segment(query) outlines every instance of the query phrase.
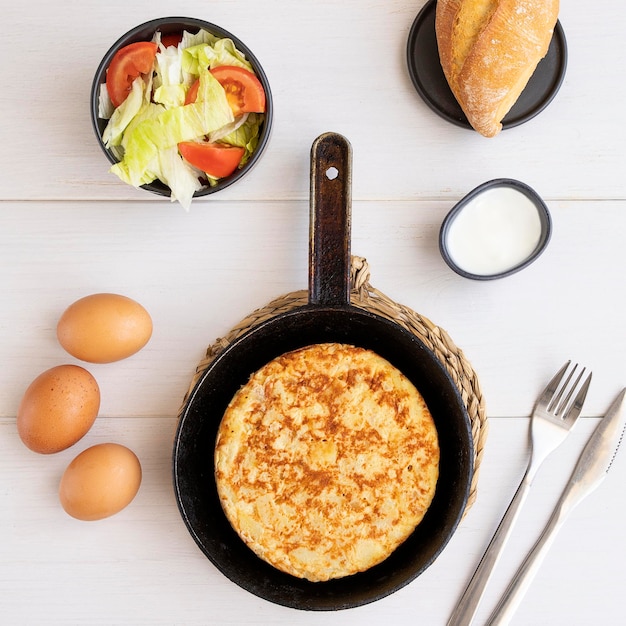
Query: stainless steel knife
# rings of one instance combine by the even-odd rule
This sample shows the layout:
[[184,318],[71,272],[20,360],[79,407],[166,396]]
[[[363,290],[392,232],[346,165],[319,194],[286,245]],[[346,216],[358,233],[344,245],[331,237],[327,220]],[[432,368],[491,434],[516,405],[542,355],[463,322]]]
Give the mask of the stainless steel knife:
[[570,479],[558,502],[550,519],[535,545],[528,554],[488,621],[486,626],[503,626],[509,623],[524,596],[559,530],[575,507],[601,484],[610,468],[622,440],[626,424],[626,413],[623,409],[626,387],[618,395],[586,444]]

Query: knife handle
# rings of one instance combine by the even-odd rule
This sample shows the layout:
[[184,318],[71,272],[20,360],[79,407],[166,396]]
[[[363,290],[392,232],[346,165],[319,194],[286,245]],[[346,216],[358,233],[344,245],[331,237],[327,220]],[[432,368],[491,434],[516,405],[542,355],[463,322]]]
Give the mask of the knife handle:
[[[518,570],[485,626],[505,626],[509,623],[520,604],[561,527],[574,509],[602,483],[606,475],[606,469],[599,471],[592,471],[590,457],[596,455],[598,447],[593,434],[583,451],[575,468],[569,483],[564,490],[544,530]],[[602,421],[595,432],[605,432]],[[598,467],[604,468],[606,461]]]

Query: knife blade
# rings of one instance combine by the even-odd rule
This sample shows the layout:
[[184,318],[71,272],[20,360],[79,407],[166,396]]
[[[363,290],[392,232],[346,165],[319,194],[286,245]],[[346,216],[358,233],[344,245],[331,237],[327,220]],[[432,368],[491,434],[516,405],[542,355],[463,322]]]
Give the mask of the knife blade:
[[591,436],[581,454],[569,481],[564,490],[547,525],[536,543],[524,560],[488,621],[486,626],[503,626],[509,623],[530,585],[558,532],[573,509],[602,483],[611,467],[621,443],[626,425],[626,413],[623,409],[626,392],[626,387],[617,396]]

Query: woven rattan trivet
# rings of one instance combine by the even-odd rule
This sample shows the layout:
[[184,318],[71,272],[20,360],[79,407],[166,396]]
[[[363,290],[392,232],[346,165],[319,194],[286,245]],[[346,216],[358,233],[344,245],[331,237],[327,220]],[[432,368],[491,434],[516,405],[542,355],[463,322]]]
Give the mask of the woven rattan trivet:
[[[474,446],[474,472],[466,512],[473,503],[476,497],[478,475],[488,428],[483,398],[477,376],[469,362],[465,358],[461,350],[457,348],[445,331],[414,311],[393,301],[369,284],[370,277],[369,266],[364,258],[352,256],[351,269],[351,303],[355,306],[395,321],[407,330],[417,336],[437,357],[443,364],[458,388],[471,420]],[[215,343],[208,347],[205,358],[198,365],[189,392],[193,389],[208,366],[222,350],[238,337],[251,328],[269,318],[303,305],[308,302],[308,291],[302,290],[279,297],[244,319],[224,337],[217,339]]]

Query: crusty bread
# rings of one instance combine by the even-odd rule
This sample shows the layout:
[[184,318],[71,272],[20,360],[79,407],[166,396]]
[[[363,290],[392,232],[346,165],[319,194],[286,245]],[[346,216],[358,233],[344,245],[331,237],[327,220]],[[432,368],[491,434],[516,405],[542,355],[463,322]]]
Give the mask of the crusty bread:
[[323,581],[361,572],[386,559],[413,531],[424,516],[434,495],[439,471],[439,443],[434,421],[419,391],[397,368],[372,351],[343,344],[330,343],[313,345],[284,354],[260,368],[234,396],[220,424],[215,450],[215,474],[220,500],[227,518],[243,540],[258,556],[284,572],[313,581]]
[[473,128],[486,137],[494,137],[502,128],[501,121],[517,100],[540,61],[547,53],[558,17],[559,0],[437,0],[435,28],[441,65],[451,89]]

